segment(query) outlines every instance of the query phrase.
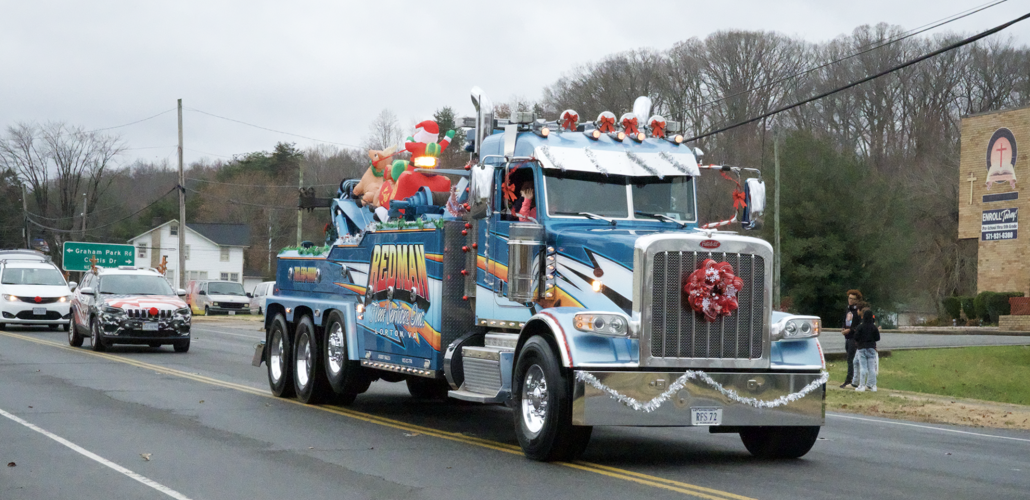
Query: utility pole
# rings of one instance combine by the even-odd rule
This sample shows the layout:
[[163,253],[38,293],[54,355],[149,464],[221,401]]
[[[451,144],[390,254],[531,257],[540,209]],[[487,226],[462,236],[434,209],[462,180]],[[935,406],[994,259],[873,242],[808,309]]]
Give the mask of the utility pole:
[[30,240],[29,221],[28,217],[27,202],[27,192],[25,184],[22,184],[23,217],[23,230],[25,242],[25,249],[31,249]]
[[773,309],[778,311],[781,306],[780,273],[781,265],[780,228],[780,186],[779,139],[779,133],[778,129],[774,129],[774,184],[775,188],[773,204],[774,218],[774,258],[773,281]]
[[87,193],[83,193],[83,202],[81,232],[82,230],[82,241],[85,241],[86,237],[87,209]]
[[178,241],[178,289],[185,288],[185,279],[186,275],[185,264],[185,237],[187,228],[186,224],[185,201],[185,187],[183,157],[183,132],[182,109],[182,98],[178,99],[178,140],[179,194],[179,218]]
[[[298,207],[297,218],[297,239],[296,243],[297,247],[300,247],[302,240],[302,222],[303,210]],[[298,189],[299,189],[298,193],[303,193],[303,172],[302,165],[298,161],[298,170],[299,174]]]

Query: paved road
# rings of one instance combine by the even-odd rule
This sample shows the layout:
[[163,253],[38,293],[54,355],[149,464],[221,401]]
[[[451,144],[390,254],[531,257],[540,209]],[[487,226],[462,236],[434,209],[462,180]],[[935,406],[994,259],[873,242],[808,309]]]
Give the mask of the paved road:
[[[927,348],[981,346],[1018,345],[1030,345],[1030,336],[973,335],[931,334],[881,333],[881,340],[878,344],[878,348],[885,349],[904,349]],[[845,352],[844,338],[838,329],[828,329],[823,331],[820,337],[820,341],[825,353],[841,353]]]
[[107,355],[67,346],[63,332],[9,328],[0,338],[0,498],[7,500],[54,498],[98,499],[123,498],[437,498],[451,500],[470,498],[765,498],[1024,498],[1030,486],[1030,433],[920,424],[830,413],[814,451],[798,461],[753,460],[735,435],[714,435],[695,429],[597,428],[581,463],[544,465],[523,459],[511,430],[511,412],[502,407],[412,401],[403,385],[378,382],[351,407],[309,406],[269,396],[264,370],[248,365],[254,342],[262,337],[255,322],[197,322],[191,352],[177,355],[169,348],[114,347]]

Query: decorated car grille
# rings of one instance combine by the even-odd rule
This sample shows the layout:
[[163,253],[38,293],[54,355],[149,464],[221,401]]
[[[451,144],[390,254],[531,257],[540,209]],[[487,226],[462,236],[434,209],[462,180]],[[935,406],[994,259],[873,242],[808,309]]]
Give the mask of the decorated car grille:
[[19,296],[18,299],[22,302],[29,303],[44,304],[48,304],[57,302],[61,297],[34,297]]
[[156,315],[151,313],[153,312],[148,309],[126,309],[126,314],[129,318],[146,319],[168,319],[172,317],[173,311],[169,310],[158,310]]
[[[764,258],[758,255],[715,252],[659,252],[653,256],[653,284],[650,320],[650,357],[655,358],[686,358],[753,359],[763,357],[763,306],[765,275]],[[730,264],[736,275],[743,280],[743,288],[737,292],[738,307],[731,315],[719,318],[715,321],[706,321],[703,315],[694,312],[687,303],[683,290],[684,278],[696,270],[706,258]]]

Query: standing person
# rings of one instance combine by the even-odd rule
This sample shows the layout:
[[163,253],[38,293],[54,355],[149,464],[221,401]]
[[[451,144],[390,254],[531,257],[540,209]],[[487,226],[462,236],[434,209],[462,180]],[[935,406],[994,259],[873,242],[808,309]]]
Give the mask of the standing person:
[[852,382],[855,378],[855,373],[854,366],[856,351],[856,345],[854,341],[854,331],[861,322],[860,313],[858,306],[859,302],[863,299],[862,293],[858,290],[851,289],[847,293],[848,308],[846,312],[844,326],[841,331],[845,338],[845,342],[848,364],[848,371],[844,383],[839,386],[843,389],[850,384],[854,386]]
[[858,350],[856,355],[861,372],[857,391],[865,391],[867,388],[873,392],[877,392],[877,373],[878,369],[876,344],[880,339],[879,329],[874,322],[873,313],[868,307],[862,310],[862,322],[855,332],[854,337]]

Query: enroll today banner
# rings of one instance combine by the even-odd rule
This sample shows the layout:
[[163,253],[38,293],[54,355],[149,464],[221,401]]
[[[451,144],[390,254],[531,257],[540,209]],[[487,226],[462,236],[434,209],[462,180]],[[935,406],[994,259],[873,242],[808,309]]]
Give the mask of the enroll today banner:
[[1018,226],[1018,208],[1007,208],[1005,209],[986,210],[982,212],[981,241],[991,241],[1016,239]]

